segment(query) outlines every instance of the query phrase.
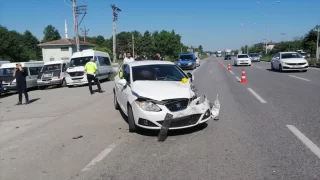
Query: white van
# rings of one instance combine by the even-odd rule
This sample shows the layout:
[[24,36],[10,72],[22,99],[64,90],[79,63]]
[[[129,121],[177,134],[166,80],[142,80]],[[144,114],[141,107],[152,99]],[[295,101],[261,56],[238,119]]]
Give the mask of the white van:
[[65,81],[67,67],[69,66],[70,61],[68,60],[56,60],[58,61],[53,61],[45,62],[43,67],[38,75],[37,80],[37,84],[39,88],[39,89],[43,89],[48,86],[54,85],[58,85],[62,87],[65,87],[66,85],[66,79]]
[[[7,91],[15,91],[16,89],[16,80],[13,76],[13,73],[17,63],[16,62],[14,63],[6,63],[1,65],[0,70],[0,80],[2,81],[2,85],[6,92]],[[27,84],[27,88],[30,88],[37,87],[37,77],[43,66],[44,62],[42,61],[34,61],[32,62],[20,62],[20,63],[24,69],[24,70],[27,74],[26,79]]]
[[2,64],[10,63],[10,61],[0,61],[0,68]]
[[96,77],[100,80],[104,79],[108,79],[111,76],[112,72],[112,68],[109,54],[104,52],[92,50],[93,49],[87,49],[89,50],[84,50],[80,52],[75,52],[72,56],[70,62],[70,64],[67,70],[66,82],[68,87],[83,85],[88,83],[86,73],[84,69],[85,64],[90,61],[91,58],[94,58],[96,65],[97,63],[98,69],[96,75]]

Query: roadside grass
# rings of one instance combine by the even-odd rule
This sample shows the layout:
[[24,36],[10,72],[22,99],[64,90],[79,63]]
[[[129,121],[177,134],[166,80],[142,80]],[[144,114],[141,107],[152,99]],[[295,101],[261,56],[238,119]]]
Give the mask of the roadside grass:
[[200,58],[200,60],[202,60],[210,56],[206,55],[201,55]]

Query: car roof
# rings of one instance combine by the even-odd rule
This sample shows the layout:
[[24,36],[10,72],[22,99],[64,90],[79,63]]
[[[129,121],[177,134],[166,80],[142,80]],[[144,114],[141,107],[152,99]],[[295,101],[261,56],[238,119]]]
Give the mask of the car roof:
[[249,55],[247,54],[238,54],[238,56],[241,55]]
[[135,61],[127,63],[129,65],[132,67],[138,66],[151,65],[159,65],[163,64],[168,65],[176,65],[172,62],[168,61],[152,60],[145,60],[141,61]]

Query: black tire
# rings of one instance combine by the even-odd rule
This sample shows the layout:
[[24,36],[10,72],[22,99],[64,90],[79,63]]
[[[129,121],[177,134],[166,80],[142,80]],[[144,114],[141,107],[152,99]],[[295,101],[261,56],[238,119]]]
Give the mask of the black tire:
[[307,72],[309,70],[303,70],[303,72]]
[[66,80],[64,78],[60,86],[62,87],[66,87],[67,85]]
[[68,85],[67,86],[68,88],[72,88],[74,86]]
[[283,72],[282,67],[283,66],[279,65],[279,72]]
[[136,125],[134,121],[134,118],[132,109],[130,105],[129,104],[127,109],[128,113],[128,118],[129,132],[135,132],[136,130]]
[[43,90],[47,88],[44,86],[38,86],[39,91],[40,90]]
[[115,91],[114,93],[114,106],[116,110],[120,110],[118,109],[120,108],[116,97]]
[[271,63],[271,70],[275,71],[273,70],[275,70],[273,66],[273,63]]

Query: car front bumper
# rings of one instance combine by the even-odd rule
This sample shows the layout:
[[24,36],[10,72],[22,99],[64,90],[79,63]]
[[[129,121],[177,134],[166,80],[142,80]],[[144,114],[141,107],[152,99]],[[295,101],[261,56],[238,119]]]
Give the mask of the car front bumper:
[[294,66],[292,65],[282,64],[282,70],[285,71],[294,71],[292,70],[297,71],[304,70],[308,70],[309,66],[307,65],[300,65]]
[[40,86],[45,86],[56,85],[60,85],[62,83],[62,79],[56,79],[45,81],[43,81],[38,79],[37,81],[37,85]]
[[85,74],[84,76],[72,77],[66,77],[65,79],[68,87],[69,86],[79,86],[88,84],[87,78]]
[[176,112],[172,112],[165,107],[167,106],[162,105],[158,105],[162,110],[159,112],[154,112],[146,111],[140,108],[134,101],[131,105],[133,112],[136,125],[142,128],[147,129],[156,130],[160,130],[165,118],[167,114],[173,115],[173,117],[170,125],[169,130],[181,129],[193,127],[206,122],[212,118],[218,117],[220,110],[220,103],[217,106],[218,100],[215,101],[215,105],[210,106],[208,99],[204,96],[204,101],[199,104],[200,98],[194,100],[190,103],[186,109]]

